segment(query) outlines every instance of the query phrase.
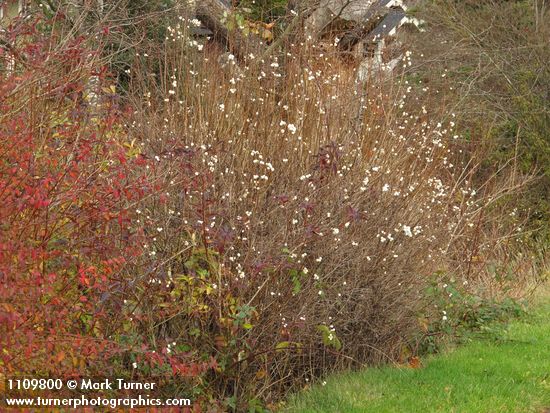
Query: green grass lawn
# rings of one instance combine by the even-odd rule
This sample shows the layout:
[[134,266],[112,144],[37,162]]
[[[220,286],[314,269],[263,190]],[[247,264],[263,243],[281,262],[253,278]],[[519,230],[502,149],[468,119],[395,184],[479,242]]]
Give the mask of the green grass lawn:
[[421,369],[399,368],[370,368],[360,372],[340,374],[329,377],[324,386],[319,385],[291,397],[287,405],[287,412],[343,412],[347,413],[360,412],[462,412],[466,413],[485,412],[489,413],[506,412],[550,412],[550,299],[546,298],[532,313],[510,324],[509,331],[500,342],[480,339],[449,352],[426,359]]

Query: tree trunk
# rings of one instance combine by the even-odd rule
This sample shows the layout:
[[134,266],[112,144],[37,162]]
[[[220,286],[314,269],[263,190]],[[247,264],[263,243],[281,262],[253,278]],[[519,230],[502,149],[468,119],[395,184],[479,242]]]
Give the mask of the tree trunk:
[[214,38],[227,47],[229,51],[239,59],[244,59],[250,52],[258,56],[262,52],[265,47],[262,42],[256,35],[252,34],[245,36],[237,29],[229,31],[223,22],[225,17],[231,15],[231,6],[227,1],[221,0],[201,0],[197,2],[196,11],[197,18],[209,29],[214,33]]

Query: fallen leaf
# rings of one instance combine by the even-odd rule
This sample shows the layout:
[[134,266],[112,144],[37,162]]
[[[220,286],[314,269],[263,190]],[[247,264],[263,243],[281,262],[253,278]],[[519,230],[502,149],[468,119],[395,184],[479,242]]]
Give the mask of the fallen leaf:
[[415,369],[419,368],[421,367],[421,363],[420,358],[416,356],[413,356],[409,358],[409,367]]

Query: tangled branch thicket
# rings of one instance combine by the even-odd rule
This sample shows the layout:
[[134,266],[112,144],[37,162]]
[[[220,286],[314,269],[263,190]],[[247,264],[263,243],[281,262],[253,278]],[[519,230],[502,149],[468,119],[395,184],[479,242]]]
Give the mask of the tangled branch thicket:
[[[17,70],[1,81],[0,101],[2,106],[0,188],[2,316],[8,332],[2,335],[1,368],[7,372],[88,376],[108,373],[120,377],[156,379],[163,395],[192,395],[199,405],[242,411],[262,403],[275,403],[289,388],[337,369],[398,360],[405,351],[415,351],[420,316],[442,317],[424,292],[431,285],[452,278],[463,290],[481,288],[501,291],[503,284],[486,271],[488,263],[499,260],[503,248],[510,258],[518,223],[506,203],[530,178],[506,166],[474,186],[485,148],[464,140],[456,130],[455,115],[444,106],[431,108],[422,86],[409,84],[405,74],[413,56],[406,52],[400,73],[393,78],[357,84],[354,68],[338,60],[336,52],[295,38],[282,54],[262,63],[250,56],[243,62],[192,40],[187,32],[194,21],[180,17],[170,26],[163,47],[143,45],[129,71],[128,93],[121,99],[86,42],[58,42],[53,31],[33,28],[16,44]],[[508,262],[520,269],[525,264],[520,255]]]

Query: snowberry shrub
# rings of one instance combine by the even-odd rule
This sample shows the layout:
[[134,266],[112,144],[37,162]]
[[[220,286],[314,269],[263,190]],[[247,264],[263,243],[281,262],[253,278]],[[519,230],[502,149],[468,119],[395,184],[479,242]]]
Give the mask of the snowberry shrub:
[[[149,177],[162,187],[163,204],[149,198],[139,206],[140,220],[134,224],[149,236],[143,267],[158,269],[148,274],[151,287],[126,305],[147,317],[142,327],[155,332],[161,351],[188,351],[201,358],[214,357],[218,363],[217,373],[207,387],[228,406],[241,410],[255,406],[257,396],[265,401],[276,400],[287,388],[339,368],[398,359],[411,345],[408,340],[421,329],[419,314],[430,303],[423,293],[438,272],[451,273],[459,280],[475,281],[480,271],[465,271],[474,250],[491,253],[481,230],[489,221],[484,214],[491,203],[491,190],[476,191],[471,184],[478,160],[458,135],[453,115],[417,104],[423,88],[414,88],[404,79],[357,84],[352,72],[326,51],[288,45],[287,53],[262,63],[251,57],[244,61],[212,51],[194,41],[185,42],[185,32],[193,22],[181,21],[173,26],[164,50],[149,50],[141,55],[130,86],[136,111],[129,132],[155,166]],[[150,76],[159,61],[161,65],[159,77]],[[408,66],[411,54],[405,54],[403,64]]]
[[[32,27],[14,44],[15,70],[1,83],[0,242],[1,319],[8,328],[2,339],[1,364],[9,372],[60,374],[103,374],[157,380],[164,395],[193,397],[197,406],[208,404],[219,410],[254,411],[261,402],[275,402],[288,389],[336,369],[398,359],[420,328],[418,315],[430,302],[423,292],[432,282],[434,273],[452,273],[457,280],[475,283],[479,273],[471,270],[472,258],[491,254],[484,236],[492,192],[471,187],[476,161],[456,132],[453,117],[418,105],[420,93],[405,81],[355,83],[355,74],[324,50],[289,45],[286,53],[267,62],[239,62],[186,39],[187,22],[183,18],[169,30],[166,48],[142,49],[131,72],[127,103],[131,109],[124,110],[105,73],[95,67],[96,56],[81,39],[61,41],[53,30],[45,36]],[[496,187],[496,194],[505,194],[508,188]]]

